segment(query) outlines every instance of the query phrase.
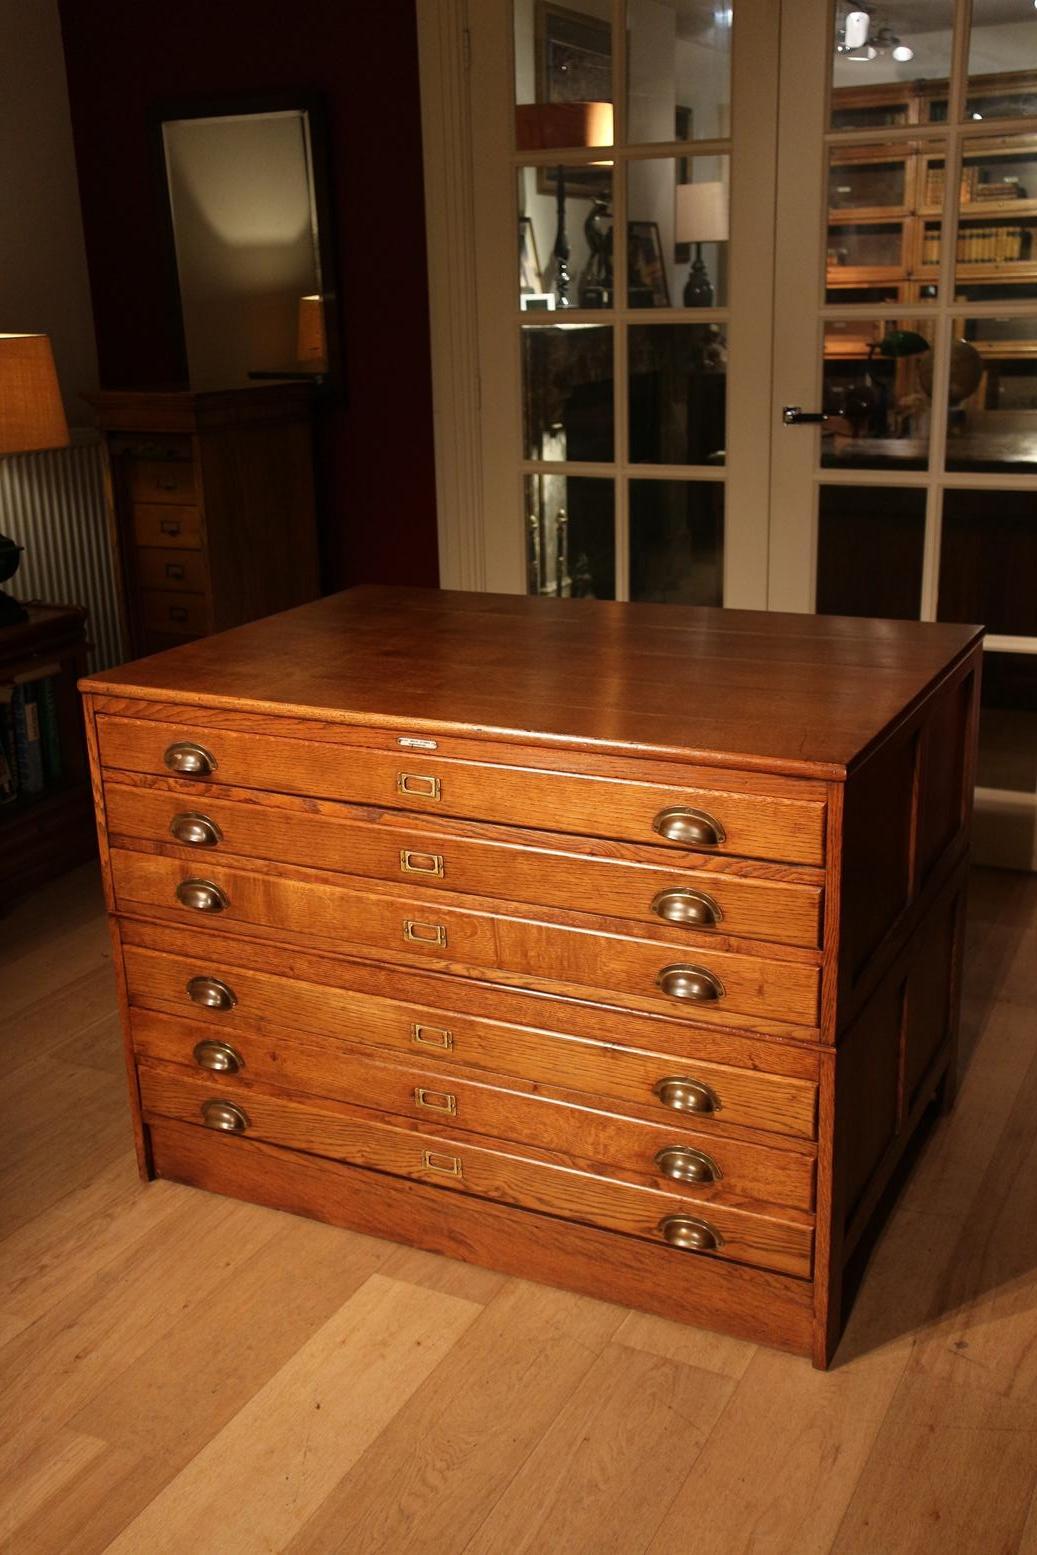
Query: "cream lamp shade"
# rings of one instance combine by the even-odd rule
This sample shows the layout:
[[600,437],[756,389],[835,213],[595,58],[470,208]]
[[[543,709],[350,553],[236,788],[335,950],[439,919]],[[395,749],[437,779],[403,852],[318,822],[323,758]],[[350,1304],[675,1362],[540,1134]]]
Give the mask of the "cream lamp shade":
[[323,368],[327,365],[323,301],[319,294],[302,296],[299,301],[298,316],[297,358],[300,363]]
[[678,243],[702,243],[727,241],[729,233],[728,186],[723,181],[680,184],[676,188],[675,239]]
[[516,107],[516,141],[518,151],[528,151],[613,145],[613,103],[601,101],[523,104]]
[[42,334],[0,334],[0,456],[68,446],[69,436],[49,338]]

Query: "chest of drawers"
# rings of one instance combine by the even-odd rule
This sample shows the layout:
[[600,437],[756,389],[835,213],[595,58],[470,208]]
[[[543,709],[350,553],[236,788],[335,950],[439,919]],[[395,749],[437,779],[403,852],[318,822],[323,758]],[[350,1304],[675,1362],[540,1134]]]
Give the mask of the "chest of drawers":
[[88,679],[83,688],[141,1171],[303,1213],[830,1361],[891,1180],[923,1121],[951,1096],[982,634],[974,628],[362,588]]

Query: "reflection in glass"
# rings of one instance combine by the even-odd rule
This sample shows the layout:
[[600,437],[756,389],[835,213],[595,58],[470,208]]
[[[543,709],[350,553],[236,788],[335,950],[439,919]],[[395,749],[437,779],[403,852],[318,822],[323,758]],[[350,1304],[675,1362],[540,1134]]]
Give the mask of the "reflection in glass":
[[921,488],[831,485],[820,487],[816,608],[819,613],[913,620],[919,617],[924,544],[926,492]]
[[948,490],[944,492],[938,610],[939,620],[983,624],[991,634],[1030,636],[1037,633],[1037,494],[1030,491],[990,490]]
[[969,142],[963,162],[959,206],[960,214],[956,250],[956,276],[959,283],[967,283],[968,298],[996,298],[1007,283],[1017,298],[1037,297],[1037,285],[1032,276],[1037,247],[1037,136],[1022,136]]
[[989,650],[984,653],[977,781],[979,786],[1017,793],[1037,792],[1037,655],[1003,653]]
[[720,326],[667,324],[629,327],[629,369],[630,456],[631,462],[681,464],[723,464],[725,442],[726,340]]
[[[611,280],[612,167],[578,166],[518,169],[518,266],[519,306],[527,311],[555,311],[563,295],[571,307],[611,307],[613,303]],[[565,277],[559,271],[559,246],[563,250]]]
[[611,30],[606,5],[603,15],[586,14],[584,10],[546,0],[514,0],[515,63],[515,104],[612,102]]
[[828,208],[853,212],[903,209],[905,205],[907,160],[902,150],[899,156],[891,153],[890,148],[869,146],[840,149],[831,153],[828,178]]
[[821,464],[826,467],[924,469],[928,461],[932,356],[932,325],[927,321],[876,322],[855,319],[825,321],[822,407],[828,418],[823,426]]
[[632,160],[628,167],[628,303],[629,307],[692,306],[725,306],[727,301],[729,156]]
[[585,324],[557,324],[522,327],[524,445],[525,457],[534,460],[611,461],[613,454],[613,332],[611,327]]
[[723,604],[724,490],[723,481],[631,480],[629,488],[630,532],[630,596],[631,600],[718,606]]
[[1007,7],[999,0],[972,0],[972,21],[969,47],[966,119],[1003,119],[1037,115],[1037,89],[1032,82],[1020,82],[1012,73],[1032,70],[1037,64],[1037,17],[1030,6]]
[[952,470],[1032,474],[1037,468],[1037,320],[1007,316],[964,320],[964,338],[952,342],[951,382],[949,391],[946,466]]
[[627,0],[628,93],[628,139],[632,144],[725,138],[729,133],[732,0]]
[[601,478],[574,477],[560,473],[546,473],[527,476],[525,481],[528,593],[558,597],[615,598],[615,559],[613,505],[613,481]]
[[[907,87],[949,76],[951,58],[953,0],[929,0],[921,7],[910,0],[892,0],[881,8],[859,5],[852,0],[834,0],[834,53],[832,69],[832,129],[873,127],[908,123]],[[888,94],[876,99],[875,87],[888,84]]]
[[[829,287],[857,283],[869,277],[861,276],[860,271],[894,272],[898,275],[905,270],[902,223],[857,222],[850,224],[844,221],[832,220],[828,226],[827,256]],[[837,295],[829,300],[839,301]]]

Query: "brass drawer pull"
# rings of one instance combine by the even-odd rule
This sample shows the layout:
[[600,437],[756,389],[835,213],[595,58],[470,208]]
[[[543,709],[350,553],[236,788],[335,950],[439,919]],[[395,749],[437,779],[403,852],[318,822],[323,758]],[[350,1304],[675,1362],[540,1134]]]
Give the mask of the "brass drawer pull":
[[454,1116],[458,1110],[454,1094],[429,1090],[421,1087],[416,1087],[414,1091],[415,1103],[420,1107]]
[[160,532],[166,535],[172,536],[176,536],[180,534],[182,529],[181,521],[164,519],[160,521]]
[[444,860],[441,855],[419,852],[405,849],[400,851],[400,867],[402,872],[432,875],[440,878],[444,876]]
[[169,610],[169,619],[176,622],[184,622],[188,620],[188,611],[186,607],[170,605]]
[[406,919],[403,925],[403,936],[405,941],[441,947],[447,947],[447,931],[443,925]]
[[166,491],[175,491],[179,485],[176,474],[159,474],[156,479],[156,483],[159,489]]
[[722,998],[725,991],[719,979],[707,969],[692,965],[671,965],[662,969],[656,979],[657,986],[670,998],[699,1003],[715,1002]]
[[441,796],[441,780],[437,777],[402,772],[398,774],[396,784],[398,792],[405,795],[438,800]]
[[222,839],[222,833],[217,823],[201,813],[183,812],[175,815],[171,821],[169,830],[178,841],[188,846],[214,848]]
[[652,822],[653,829],[665,838],[688,847],[716,846],[725,841],[726,833],[721,823],[707,813],[684,807],[670,807],[660,812]]
[[201,1110],[203,1121],[206,1127],[219,1131],[238,1134],[244,1133],[249,1126],[249,1119],[242,1109],[231,1103],[212,1099],[202,1103]]
[[177,885],[175,895],[182,905],[201,912],[215,913],[226,910],[230,905],[229,899],[218,885],[212,882],[198,879],[183,880]]
[[672,1146],[663,1149],[655,1156],[655,1162],[662,1174],[675,1181],[701,1184],[719,1181],[723,1175],[716,1162],[706,1153],[687,1146]]
[[723,1240],[718,1231],[706,1221],[691,1216],[676,1215],[667,1217],[660,1221],[658,1229],[668,1244],[676,1248],[692,1251],[713,1251],[723,1246]]
[[186,991],[192,1002],[209,1009],[224,1011],[231,1009],[237,1002],[236,995],[228,985],[219,979],[202,975],[191,978],[186,985]]
[[653,1093],[668,1107],[674,1110],[699,1114],[708,1114],[721,1110],[721,1103],[716,1093],[707,1085],[694,1079],[678,1076],[663,1077],[652,1086]]
[[707,894],[685,887],[675,887],[659,892],[651,903],[651,911],[668,922],[687,927],[712,927],[719,923],[723,916],[722,910],[714,899]]
[[177,742],[167,748],[164,754],[164,762],[167,768],[178,775],[192,777],[204,777],[212,773],[217,767],[216,758],[209,750],[193,742]]
[[244,1067],[244,1061],[240,1054],[228,1043],[214,1040],[205,1040],[197,1044],[193,1050],[193,1057],[200,1068],[216,1073],[236,1073]]
[[463,1170],[460,1158],[429,1150],[423,1150],[421,1162],[423,1168],[459,1178],[463,1176]]
[[183,565],[178,563],[167,563],[165,566],[165,575],[167,579],[174,581],[182,581],[185,576],[185,569]]
[[446,1028],[437,1028],[418,1023],[414,1023],[411,1028],[411,1039],[414,1044],[424,1047],[432,1047],[447,1050],[452,1049],[454,1044],[453,1033]]

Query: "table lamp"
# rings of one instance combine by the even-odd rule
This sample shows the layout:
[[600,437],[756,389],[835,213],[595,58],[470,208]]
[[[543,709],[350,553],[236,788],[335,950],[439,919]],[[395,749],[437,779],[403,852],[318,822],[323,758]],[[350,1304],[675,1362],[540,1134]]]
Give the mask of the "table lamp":
[[[49,339],[43,334],[0,334],[0,457],[68,446],[69,436]],[[17,570],[22,548],[13,540],[0,533],[0,582],[6,582]],[[0,627],[15,624],[28,620],[28,611],[0,588]]]
[[702,258],[702,243],[727,241],[729,234],[728,205],[728,186],[722,181],[700,182],[676,186],[675,237],[676,243],[695,243],[696,252],[683,293],[684,305],[690,307],[711,307],[714,302],[714,290]]
[[[519,151],[613,145],[613,104],[602,101],[577,102],[524,104],[516,107],[516,144]],[[570,307],[569,290],[571,282],[568,266],[570,251],[566,228],[564,166],[556,167],[556,234],[554,246],[556,307]]]
[[304,295],[298,300],[297,359],[302,366],[315,372],[325,372],[327,368],[327,354],[325,333],[323,299],[319,294]]

